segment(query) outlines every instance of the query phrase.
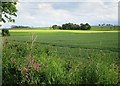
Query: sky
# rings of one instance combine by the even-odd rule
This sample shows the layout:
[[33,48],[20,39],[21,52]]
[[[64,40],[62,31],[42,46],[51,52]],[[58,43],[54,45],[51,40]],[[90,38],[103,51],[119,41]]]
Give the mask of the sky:
[[88,23],[92,25],[96,25],[106,23],[113,24],[117,25],[118,23],[118,2],[115,0],[109,0],[109,3],[108,0],[91,0],[81,1],[75,0],[73,3],[73,0],[64,0],[60,1],[58,0],[54,1],[50,0],[46,1],[44,0],[38,1],[40,0],[25,0],[23,1],[19,0],[19,1],[16,7],[17,7],[18,12],[17,13],[17,17],[14,17],[16,21],[15,23],[2,23],[2,28],[6,27],[10,27],[12,25],[20,25],[34,27],[48,27],[54,25],[54,24],[61,25],[64,23],[69,23],[69,22],[78,24],[83,23]]

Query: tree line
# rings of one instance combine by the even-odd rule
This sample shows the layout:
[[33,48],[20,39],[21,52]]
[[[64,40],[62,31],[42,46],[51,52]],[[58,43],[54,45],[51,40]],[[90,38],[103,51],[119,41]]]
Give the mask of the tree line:
[[11,28],[31,28],[28,26],[20,26],[12,25]]
[[65,23],[67,24],[62,24],[62,26],[57,25],[53,25],[52,28],[53,29],[67,30],[90,30],[91,28],[91,26],[87,23],[85,24],[81,23],[80,25],[71,23]]
[[110,24],[98,24],[98,26],[114,26],[116,25]]

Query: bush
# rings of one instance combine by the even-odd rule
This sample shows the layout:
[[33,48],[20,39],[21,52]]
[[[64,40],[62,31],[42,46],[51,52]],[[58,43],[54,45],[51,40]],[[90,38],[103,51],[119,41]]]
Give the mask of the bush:
[[9,30],[7,29],[2,29],[2,34],[1,32],[2,36],[10,36]]

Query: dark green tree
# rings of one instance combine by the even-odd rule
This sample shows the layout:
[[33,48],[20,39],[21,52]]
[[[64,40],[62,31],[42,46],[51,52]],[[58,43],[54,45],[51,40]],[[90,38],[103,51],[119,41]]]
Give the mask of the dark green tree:
[[70,23],[65,23],[67,24],[63,24],[62,27],[63,30],[80,30],[80,26],[76,24]]
[[55,25],[54,25],[51,27],[55,30],[56,29],[61,29],[61,26]]
[[11,17],[14,16],[18,16],[16,14],[17,10],[16,6],[17,2],[1,2],[0,11],[1,9],[2,16],[2,20],[5,24],[7,22],[5,21],[11,22],[15,22],[15,20]]
[[71,23],[65,23],[67,24],[62,24],[62,28],[61,26],[53,25],[52,28],[55,29],[68,30],[90,30],[91,28],[91,26],[87,23],[85,24],[81,23],[80,25]]
[[85,25],[87,30],[90,30],[91,28],[91,27],[87,22]]
[[91,28],[91,27],[88,23],[84,24],[82,23],[80,24],[81,30],[90,30]]
[[80,25],[81,29],[82,30],[86,30],[85,24],[81,23]]

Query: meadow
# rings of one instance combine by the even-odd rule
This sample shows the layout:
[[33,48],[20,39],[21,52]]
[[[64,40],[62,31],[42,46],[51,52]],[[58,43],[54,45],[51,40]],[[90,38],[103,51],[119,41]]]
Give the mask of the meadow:
[[36,85],[45,84],[69,84],[76,85],[91,84],[95,84],[114,85],[118,84],[119,78],[118,74],[119,68],[119,62],[118,53],[120,49],[118,47],[118,31],[85,31],[63,30],[65,31],[59,30],[10,30],[10,32],[11,36],[7,37],[2,37],[3,41],[2,58],[3,63],[2,66],[2,74],[3,78],[2,81],[3,85],[12,84],[10,85],[17,84],[21,85],[24,84],[28,85],[33,84],[38,84]]

